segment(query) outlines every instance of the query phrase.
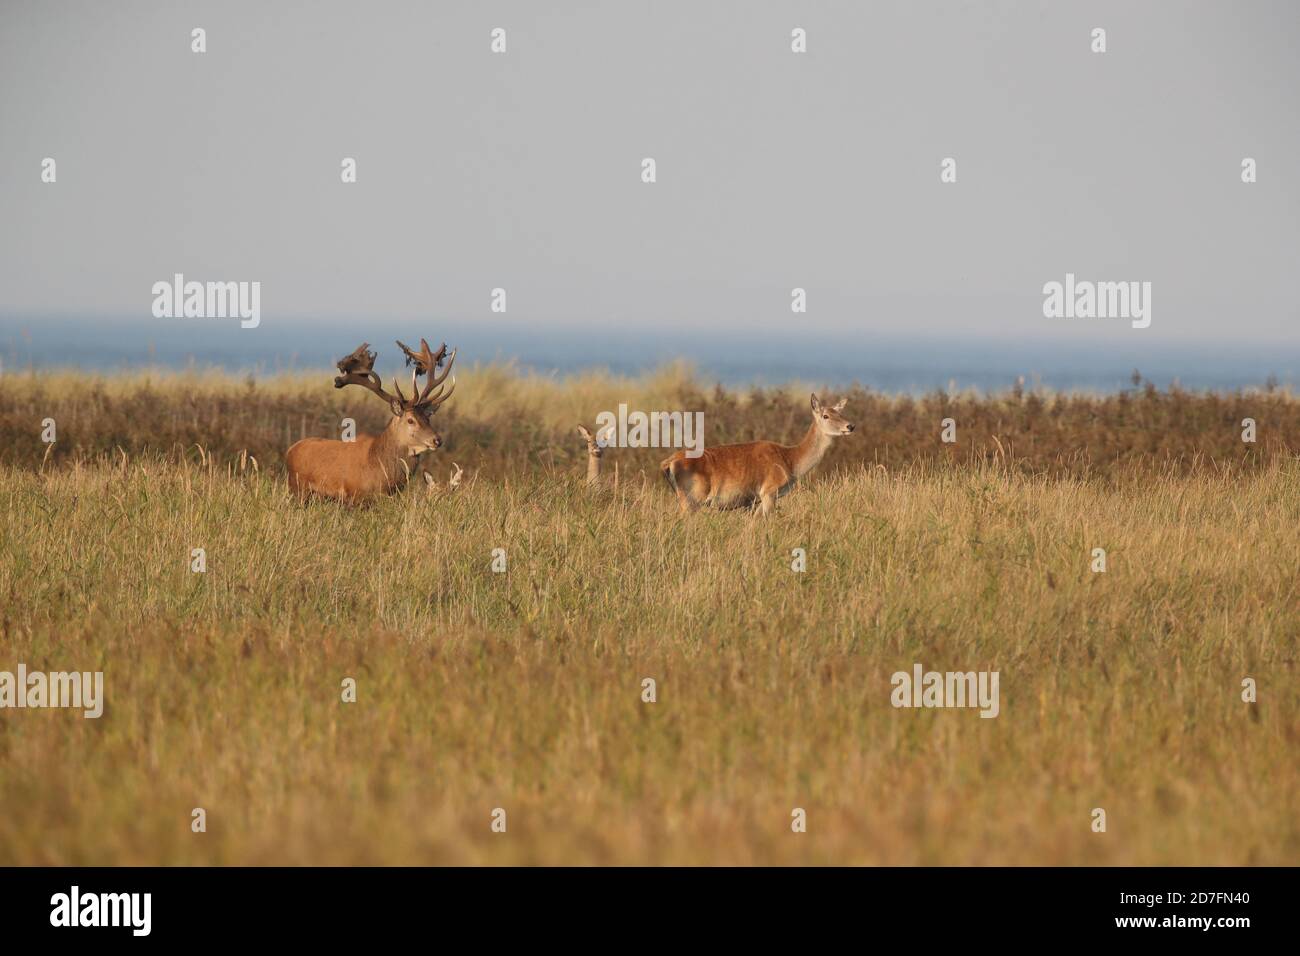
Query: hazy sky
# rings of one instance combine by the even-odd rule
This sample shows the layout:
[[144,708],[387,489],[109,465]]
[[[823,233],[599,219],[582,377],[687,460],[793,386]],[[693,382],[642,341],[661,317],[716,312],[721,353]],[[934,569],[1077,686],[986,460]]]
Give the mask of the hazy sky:
[[[1295,342],[1300,244],[1300,3],[1280,2],[679,2],[71,2],[0,2],[0,313],[150,318],[151,284],[179,272],[198,280],[260,280],[264,327],[319,317],[429,321],[491,322],[490,289],[507,288],[510,323],[682,332],[704,326],[792,344],[804,328],[853,335],[964,335],[991,341],[1148,336],[1155,341]],[[1042,285],[1067,273],[1097,279],[1152,282],[1152,328],[1133,331],[1125,321],[1044,319]],[[790,289],[807,288],[809,315],[791,316]],[[342,157],[357,158],[359,183],[340,183]],[[508,53],[489,52],[491,28],[507,29]],[[957,159],[958,183],[939,183],[939,162]],[[790,30],[807,29],[808,53],[790,53]],[[192,27],[206,28],[208,53],[190,53]],[[58,184],[39,181],[44,156],[57,159]],[[1105,27],[1109,52],[1090,52],[1090,30]],[[657,160],[658,183],[640,182],[641,158]],[[1240,161],[1256,158],[1259,182],[1241,183]]]

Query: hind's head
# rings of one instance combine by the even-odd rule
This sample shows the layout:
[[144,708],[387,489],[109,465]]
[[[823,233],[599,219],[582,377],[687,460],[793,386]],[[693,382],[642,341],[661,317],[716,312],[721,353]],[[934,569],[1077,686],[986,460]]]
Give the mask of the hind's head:
[[828,436],[835,437],[851,434],[855,430],[855,426],[841,414],[848,400],[842,399],[833,406],[822,403],[815,393],[811,395],[811,407],[814,423],[820,432]]
[[604,448],[612,444],[615,426],[610,425],[593,433],[580,423],[576,428],[586,442],[589,456],[596,459],[601,458]]

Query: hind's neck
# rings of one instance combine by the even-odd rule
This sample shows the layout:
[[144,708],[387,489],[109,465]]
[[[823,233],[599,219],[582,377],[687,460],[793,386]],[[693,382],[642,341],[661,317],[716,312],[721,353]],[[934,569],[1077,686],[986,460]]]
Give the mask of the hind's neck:
[[799,479],[818,465],[831,445],[832,438],[820,430],[814,420],[801,441],[796,445],[786,447],[795,477]]

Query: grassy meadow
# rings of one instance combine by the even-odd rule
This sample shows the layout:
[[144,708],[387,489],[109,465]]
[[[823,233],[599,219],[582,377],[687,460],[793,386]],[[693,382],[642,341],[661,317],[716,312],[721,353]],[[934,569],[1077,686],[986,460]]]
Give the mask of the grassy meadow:
[[[794,442],[807,425],[807,387],[738,394],[700,385],[683,366],[631,381],[596,373],[559,381],[486,366],[468,370],[438,421],[447,441],[433,469],[442,479],[452,459],[466,468],[459,490],[413,488],[360,509],[292,501],[285,488],[281,453],[302,434],[335,435],[343,414],[377,428],[384,412],[364,391],[331,389],[328,373],[254,382],[211,375],[8,374],[0,378],[0,670],[103,670],[107,704],[98,721],[68,710],[0,710],[0,864],[1300,864],[1300,560],[1300,400],[1281,390],[1203,396],[1146,387],[1104,398],[1023,392],[895,397],[852,389],[846,414],[859,425],[768,520],[737,512],[681,516],[653,466],[664,451],[609,450],[603,489],[584,488],[585,447],[573,427],[605,408],[704,409],[708,443],[765,437]],[[999,670],[1002,711],[893,709],[890,676],[919,662],[928,670]],[[957,444],[938,441],[943,417],[957,421]],[[1258,442],[1241,442],[1242,418],[1257,420]],[[45,417],[58,423],[54,447],[39,441]],[[807,811],[807,833],[790,832],[794,807]],[[1244,677],[1258,682],[1258,703],[1241,701]],[[206,809],[207,833],[190,831],[194,807]],[[205,549],[207,571],[191,572],[191,548]],[[341,702],[341,681],[357,680],[357,702]],[[1107,810],[1107,833],[1091,832],[1095,807]],[[1094,547],[1107,550],[1106,572],[1090,571]],[[642,703],[642,679],[656,680],[657,702]],[[493,809],[506,810],[507,832],[491,832]],[[794,548],[806,549],[807,571],[791,570]],[[506,550],[506,572],[491,570],[495,548]]]

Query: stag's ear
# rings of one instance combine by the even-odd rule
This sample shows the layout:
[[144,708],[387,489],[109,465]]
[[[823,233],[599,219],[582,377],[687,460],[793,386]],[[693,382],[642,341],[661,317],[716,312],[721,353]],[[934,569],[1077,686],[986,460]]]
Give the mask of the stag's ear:
[[392,399],[390,402],[390,408],[394,416],[399,417],[403,414],[403,407],[401,402],[396,399]]
[[821,404],[816,394],[814,392],[811,396],[811,408],[814,413],[820,411]]
[[833,410],[837,413],[843,411],[847,403],[847,398],[843,398],[837,403],[833,406]]

